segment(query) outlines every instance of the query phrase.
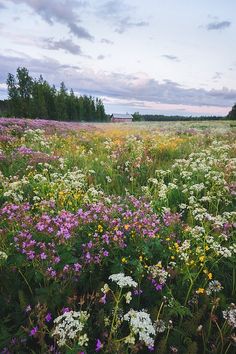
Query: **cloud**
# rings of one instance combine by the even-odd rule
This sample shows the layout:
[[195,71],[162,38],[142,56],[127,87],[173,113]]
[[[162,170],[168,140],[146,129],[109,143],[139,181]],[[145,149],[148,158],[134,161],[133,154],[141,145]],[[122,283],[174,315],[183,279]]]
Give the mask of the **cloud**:
[[79,26],[74,23],[71,23],[68,25],[70,29],[70,32],[79,38],[80,38],[86,39],[91,41],[95,38],[94,37],[90,35],[90,34],[86,29],[81,26]]
[[180,61],[178,57],[174,55],[164,54],[161,56],[169,60],[179,62]]
[[215,21],[210,23],[206,26],[207,30],[222,30],[227,28],[231,26],[231,22],[229,21]]
[[81,68],[68,65],[62,65],[55,59],[51,59],[46,57],[42,59],[36,59],[28,57],[12,57],[0,55],[0,65],[1,69],[0,76],[0,82],[5,82],[6,78],[8,72],[14,73],[18,66],[26,66],[33,77],[37,77],[41,74],[52,84],[59,86],[60,81],[65,81],[67,87],[72,87],[74,91],[79,93],[102,97],[109,97],[115,99],[121,99],[127,102],[131,102],[135,101],[140,103],[153,104],[185,105],[203,107],[232,107],[235,101],[236,91],[224,87],[217,90],[211,90],[182,87],[179,83],[168,80],[161,82],[142,73],[130,74],[112,73],[104,71],[94,71],[88,68]]
[[134,19],[134,16],[136,8],[133,6],[128,5],[121,0],[119,1],[113,0],[109,0],[111,1],[107,1],[97,8],[97,15],[110,23],[117,33],[121,34],[127,31],[128,29],[136,27],[142,27],[150,25],[147,21]]
[[87,5],[87,1],[64,0],[60,1],[56,0],[9,0],[16,4],[23,4],[27,5],[35,11],[43,19],[50,24],[57,22],[61,23],[67,26],[74,35],[80,38],[91,40],[94,38],[84,27],[76,25],[80,20],[76,10],[83,8]]
[[6,7],[1,1],[0,3],[0,10],[5,9],[6,9]]
[[70,39],[65,39],[56,41],[51,38],[49,38],[44,40],[45,45],[46,49],[55,50],[61,49],[72,54],[77,55],[82,55],[82,52],[80,46],[76,44]]
[[130,17],[131,16],[128,16],[123,18],[118,22],[117,27],[115,30],[115,32],[122,34],[130,28],[135,27],[141,27],[148,26],[149,24],[148,22],[144,21],[132,21]]
[[216,81],[222,78],[223,73],[221,72],[215,72],[214,76],[211,78],[215,81]]
[[104,55],[98,55],[97,58],[98,60],[102,60],[106,58],[105,57]]
[[114,42],[105,38],[102,38],[101,41],[101,43],[112,45],[114,44]]

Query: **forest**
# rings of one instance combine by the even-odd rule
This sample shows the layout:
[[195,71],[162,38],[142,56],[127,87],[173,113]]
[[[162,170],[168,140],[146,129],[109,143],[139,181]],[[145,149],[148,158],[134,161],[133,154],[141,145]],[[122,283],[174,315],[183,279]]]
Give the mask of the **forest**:
[[61,82],[59,89],[47,82],[41,74],[39,78],[32,78],[29,73],[28,69],[24,67],[18,67],[16,75],[9,73],[7,79],[8,99],[4,100],[0,100],[0,114],[3,116],[14,117],[37,118],[67,121],[106,121],[107,119],[103,103],[101,99],[85,95],[77,96],[71,88],[70,92],[66,87],[64,82]]

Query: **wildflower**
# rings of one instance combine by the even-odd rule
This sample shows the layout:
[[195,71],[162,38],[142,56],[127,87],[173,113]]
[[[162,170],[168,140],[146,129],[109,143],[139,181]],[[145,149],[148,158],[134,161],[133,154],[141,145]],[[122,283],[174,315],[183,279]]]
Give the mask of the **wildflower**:
[[62,308],[62,312],[64,315],[64,313],[72,311],[69,309],[71,308],[65,307]]
[[52,316],[51,313],[47,313],[46,317],[45,315],[45,320],[46,322],[50,322],[52,320]]
[[40,254],[41,261],[42,260],[43,260],[47,258],[47,256],[44,252]]
[[198,294],[202,294],[206,291],[205,290],[204,288],[197,288],[199,289],[195,292]]
[[5,252],[1,251],[0,252],[0,260],[5,260],[9,257],[8,256]]
[[136,311],[132,309],[129,312],[124,315],[124,320],[129,322],[130,328],[132,333],[139,336],[139,340],[143,342],[148,347],[153,347],[154,345],[154,341],[153,336],[155,336],[156,332],[151,320],[150,316],[147,312],[143,311]]
[[157,320],[154,325],[155,327],[156,332],[159,333],[163,333],[165,331],[166,327],[165,322],[162,320]]
[[103,304],[106,304],[106,296],[107,298],[106,292],[101,298],[99,302]]
[[205,260],[205,256],[200,256],[199,258],[200,262],[203,262]]
[[143,292],[141,289],[137,290],[139,289],[135,289],[133,292],[133,295],[138,296],[142,294]]
[[206,290],[206,294],[209,295],[213,294],[211,293],[216,293],[222,290],[223,288],[220,282],[216,280],[212,281],[211,281],[208,286]]
[[151,351],[149,352],[154,351],[154,346],[153,345],[149,345],[148,348],[148,350]]
[[96,347],[95,351],[97,352],[101,350],[103,348],[103,344],[102,343],[98,338],[96,342]]
[[32,328],[29,335],[31,336],[35,336],[38,331],[38,326],[36,326]]
[[108,284],[106,283],[105,283],[103,288],[101,288],[101,290],[105,295],[108,291],[109,292],[110,289]]
[[109,277],[110,280],[116,282],[119,287],[122,288],[127,286],[130,287],[137,287],[138,284],[129,276],[125,276],[124,273],[118,273],[110,276]]
[[85,311],[75,312],[77,311],[70,311],[68,312],[64,312],[63,315],[59,316],[54,320],[55,328],[51,336],[56,336],[57,343],[59,347],[66,345],[67,340],[78,340],[78,344],[83,346],[88,344],[88,339],[87,334],[83,334],[82,332],[89,317],[89,314]]
[[112,182],[112,178],[111,180],[110,176],[107,176],[105,177],[108,183],[111,183]]
[[25,312],[27,313],[31,311],[32,309],[30,305],[27,305],[26,309],[25,307]]
[[131,302],[132,298],[132,294],[130,291],[128,292],[127,293],[125,296],[126,303],[129,304]]
[[229,325],[230,326],[234,328],[236,328],[236,305],[233,303],[232,302],[228,308],[226,308],[228,309],[222,312],[223,314],[223,318],[226,319],[226,320]]

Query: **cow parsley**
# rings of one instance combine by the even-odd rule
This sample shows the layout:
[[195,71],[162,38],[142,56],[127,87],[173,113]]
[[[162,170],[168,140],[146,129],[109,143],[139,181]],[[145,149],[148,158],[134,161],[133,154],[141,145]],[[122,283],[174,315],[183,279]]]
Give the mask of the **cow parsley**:
[[143,311],[136,311],[132,309],[128,312],[128,313],[124,315],[124,320],[129,322],[131,333],[139,336],[139,340],[143,342],[144,342],[147,347],[153,347],[154,345],[154,340],[153,336],[155,336],[156,332],[152,322],[150,316],[147,312]]
[[88,338],[86,333],[82,333],[86,323],[90,315],[85,311],[75,312],[77,311],[69,311],[58,317],[54,320],[55,328],[52,335],[56,337],[57,343],[59,347],[64,346],[68,342],[77,340],[77,343],[81,346],[86,346],[88,342]]
[[120,288],[127,287],[137,287],[138,284],[129,276],[125,276],[124,273],[119,273],[109,276],[109,278],[110,280],[116,282],[117,284]]
[[224,319],[226,319],[228,323],[231,327],[236,328],[236,305],[233,303],[232,303],[227,310],[223,311],[223,315]]

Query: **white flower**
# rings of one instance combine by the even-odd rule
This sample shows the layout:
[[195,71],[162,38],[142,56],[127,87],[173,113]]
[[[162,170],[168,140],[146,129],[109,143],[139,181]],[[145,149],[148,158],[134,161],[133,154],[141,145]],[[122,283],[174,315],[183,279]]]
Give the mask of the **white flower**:
[[118,273],[110,276],[109,277],[110,280],[116,282],[119,287],[122,288],[127,286],[130,287],[137,287],[138,284],[129,276],[125,276],[124,273]]
[[158,333],[162,333],[166,330],[166,326],[164,321],[162,320],[157,320],[154,325],[155,327],[156,332]]
[[147,312],[143,311],[136,311],[132,309],[128,312],[128,313],[124,315],[124,320],[129,322],[130,327],[131,331],[131,335],[133,334],[132,333],[139,336],[139,340],[145,343],[145,345],[149,347],[153,347],[154,345],[154,340],[153,336],[155,336],[156,332],[151,320],[150,316]]
[[8,256],[5,252],[1,251],[0,252],[0,260],[5,260],[9,257]]
[[221,284],[218,280],[214,280],[210,282],[206,290],[206,294],[209,295],[213,294],[211,293],[216,293],[222,290],[223,288]]
[[112,178],[111,180],[110,176],[107,176],[105,177],[108,183],[111,183],[112,182]]
[[108,284],[105,283],[103,288],[101,288],[102,293],[107,294],[105,293],[109,292],[110,289]]
[[84,328],[85,324],[89,317],[89,314],[85,311],[75,312],[77,311],[70,311],[63,314],[63,315],[59,316],[54,320],[55,326],[52,336],[55,336],[57,341],[58,346],[64,346],[68,340],[77,340],[80,346],[87,345],[88,339],[87,334],[83,333],[82,332]]
[[226,319],[228,323],[231,327],[236,328],[236,305],[233,303],[232,303],[227,310],[223,311],[223,315],[224,319]]
[[126,303],[129,304],[131,302],[132,298],[132,294],[130,291],[128,292],[127,293],[125,296]]

